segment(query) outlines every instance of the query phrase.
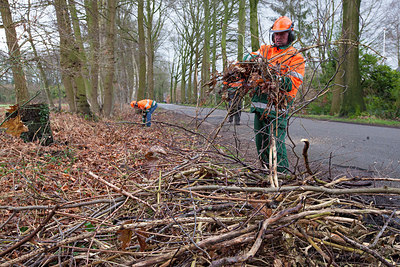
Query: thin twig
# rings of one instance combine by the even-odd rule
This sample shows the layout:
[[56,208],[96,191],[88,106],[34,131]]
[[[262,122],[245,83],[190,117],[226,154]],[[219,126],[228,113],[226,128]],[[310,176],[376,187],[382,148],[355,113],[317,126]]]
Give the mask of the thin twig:
[[143,204],[144,204],[150,208],[155,212],[157,210],[148,203],[139,198],[134,196],[130,193],[112,184],[100,177],[89,171],[88,174],[92,176],[94,178],[100,181],[110,187],[124,195],[133,199]]
[[393,210],[393,211],[389,217],[386,221],[384,225],[380,231],[376,236],[372,244],[371,243],[368,247],[372,249],[376,246],[378,241],[379,241],[379,239],[382,235],[386,229],[392,218],[396,213],[396,210]]
[[265,220],[264,221],[260,230],[257,236],[257,238],[251,249],[246,253],[243,255],[238,256],[234,257],[227,257],[217,260],[213,261],[210,266],[215,267],[225,265],[232,265],[239,262],[244,262],[255,255],[259,249],[264,238],[265,233],[267,228],[270,224],[274,223],[279,220],[283,217],[291,213],[296,212],[300,210],[303,204],[301,200],[300,203],[296,206],[295,207],[284,210],[273,216]]
[[188,189],[197,191],[204,190],[220,190],[242,192],[250,192],[269,193],[273,193],[293,191],[301,191],[303,192],[310,191],[331,194],[335,195],[348,194],[395,194],[400,195],[400,188],[383,187],[373,188],[368,188],[334,189],[322,187],[314,186],[284,186],[277,188],[250,187],[245,187],[245,188],[233,186],[207,185],[202,186],[197,186],[188,188]]
[[349,238],[338,231],[334,232],[339,235],[342,238],[348,243],[352,245],[365,252],[369,253],[369,254],[374,256],[385,265],[391,267],[392,267],[396,266],[390,263],[383,257],[380,254],[373,250]]
[[55,206],[51,212],[48,215],[43,222],[41,222],[39,226],[31,233],[20,241],[7,249],[1,252],[0,253],[0,257],[2,257],[8,253],[14,250],[27,242],[33,238],[42,228],[46,226],[46,225],[49,221],[55,214],[58,207],[59,206]]

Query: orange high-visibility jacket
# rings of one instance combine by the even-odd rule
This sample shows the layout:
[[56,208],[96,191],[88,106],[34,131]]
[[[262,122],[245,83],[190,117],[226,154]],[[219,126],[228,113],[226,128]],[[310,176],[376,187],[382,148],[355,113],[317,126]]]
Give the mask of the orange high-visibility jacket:
[[154,106],[156,103],[156,101],[149,99],[145,99],[143,100],[137,101],[138,108],[142,109],[143,110],[147,110]]
[[290,46],[285,49],[281,49],[277,47],[269,45],[262,45],[258,51],[250,53],[253,55],[257,55],[261,56],[267,60],[269,64],[280,67],[280,76],[284,76],[290,78],[292,82],[292,90],[287,93],[293,98],[296,96],[299,87],[302,83],[305,72],[305,62],[303,57],[294,47]]

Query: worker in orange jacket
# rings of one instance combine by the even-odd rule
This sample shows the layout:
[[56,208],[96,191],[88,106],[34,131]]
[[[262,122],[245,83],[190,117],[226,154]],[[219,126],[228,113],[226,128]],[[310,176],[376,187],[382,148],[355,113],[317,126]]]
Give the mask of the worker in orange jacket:
[[[258,86],[253,93],[251,108],[251,112],[255,114],[254,123],[255,138],[258,154],[260,159],[264,165],[269,166],[269,153],[271,141],[271,136],[275,135],[278,165],[276,169],[280,172],[287,172],[289,167],[285,143],[287,124],[287,115],[288,109],[293,102],[299,87],[302,84],[305,71],[305,62],[303,56],[290,44],[295,40],[294,27],[293,23],[287,16],[282,16],[277,19],[271,28],[273,45],[262,45],[259,50],[246,56],[244,60],[267,62],[268,66],[276,71],[276,79],[278,83],[267,81],[269,89],[275,88],[279,85],[279,89],[287,99],[289,104],[286,109],[276,110],[274,106],[268,103],[268,90],[262,92]],[[264,114],[265,110],[270,110],[269,114]]]
[[153,112],[154,112],[158,105],[156,101],[154,100],[149,99],[146,99],[138,101],[133,101],[129,104],[134,108],[137,108],[143,111],[143,123],[145,123],[145,126],[150,127],[151,125],[151,117]]

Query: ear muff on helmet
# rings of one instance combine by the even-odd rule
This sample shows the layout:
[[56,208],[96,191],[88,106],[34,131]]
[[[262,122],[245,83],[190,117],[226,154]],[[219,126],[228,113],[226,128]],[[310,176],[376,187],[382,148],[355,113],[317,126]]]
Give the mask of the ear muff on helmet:
[[[293,43],[291,42],[295,41],[296,37],[294,31],[292,30],[289,31],[288,40],[288,44]],[[272,36],[272,42],[275,43],[275,33],[273,33]]]

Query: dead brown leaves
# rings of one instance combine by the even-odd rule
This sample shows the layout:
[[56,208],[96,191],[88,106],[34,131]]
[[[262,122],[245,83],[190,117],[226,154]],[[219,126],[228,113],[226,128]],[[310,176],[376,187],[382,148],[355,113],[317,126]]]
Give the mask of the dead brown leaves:
[[[27,132],[29,131],[28,127],[27,127],[22,123],[20,115],[15,116],[15,117],[7,119],[0,127],[0,128],[4,128],[6,129],[6,133],[16,137],[19,137],[23,132]],[[6,111],[10,114],[18,110],[18,104],[16,105],[12,105],[7,108]]]
[[[268,102],[270,105],[269,109],[272,107],[279,109],[286,109],[288,104],[288,95],[280,89],[281,83],[281,77],[282,75],[277,68],[263,61],[258,62],[249,62],[229,63],[222,76],[223,86],[221,92],[222,96],[227,95],[226,93],[230,88],[233,83],[241,82],[242,86],[238,88],[240,97],[243,97],[249,93],[251,97],[254,94],[264,94],[268,95]],[[265,110],[268,114],[269,110]]]
[[[50,117],[55,143],[47,147],[34,143],[25,143],[20,139],[0,132],[0,186],[2,190],[0,197],[0,206],[8,206],[51,205],[55,202],[65,202],[96,198],[113,193],[107,186],[91,178],[86,172],[91,171],[100,175],[112,183],[123,186],[127,189],[135,188],[135,182],[145,179],[150,179],[153,174],[157,176],[159,171],[182,161],[184,156],[180,153],[169,153],[178,147],[185,149],[188,142],[183,137],[175,136],[173,131],[163,129],[155,125],[149,128],[133,124],[119,124],[114,121],[103,120],[98,122],[89,121],[66,112],[52,113]],[[119,114],[120,120],[141,122],[140,115],[135,114],[128,108]],[[37,218],[29,216],[24,219],[21,227],[35,225]],[[8,231],[15,231],[14,227],[8,228],[12,221],[22,219],[15,216],[2,230],[1,236],[7,235]],[[0,216],[5,220],[13,213],[6,210],[0,210]],[[12,123],[5,124],[9,127]],[[160,115],[155,114],[154,118]]]
[[16,116],[16,117],[8,119],[6,122],[5,121],[1,127],[2,128],[6,128],[6,133],[16,137],[18,137],[24,132],[28,132],[28,127],[27,127],[23,124],[19,115]]

